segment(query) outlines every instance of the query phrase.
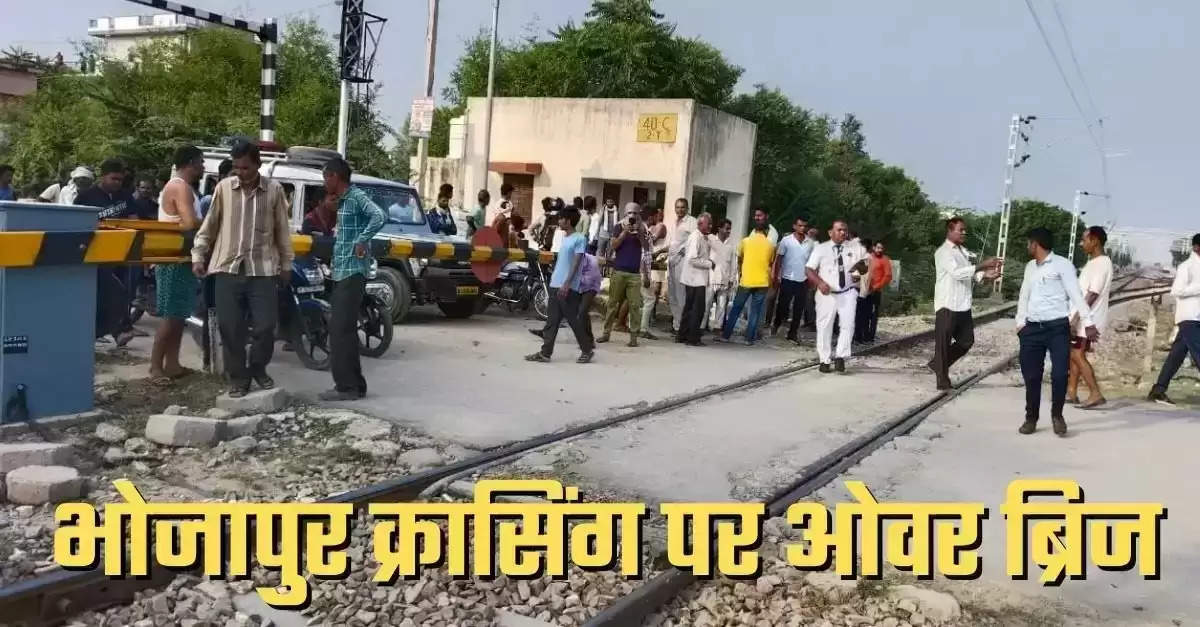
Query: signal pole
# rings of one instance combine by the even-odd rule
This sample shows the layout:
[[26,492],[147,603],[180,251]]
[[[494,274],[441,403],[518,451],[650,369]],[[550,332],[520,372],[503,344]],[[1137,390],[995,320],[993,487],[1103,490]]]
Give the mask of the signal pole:
[[1081,190],[1076,190],[1074,200],[1069,245],[1069,250],[1067,259],[1073,263],[1073,256],[1077,237],[1078,223],[1082,215],[1086,215],[1086,211],[1081,211],[1081,196],[1100,196],[1107,199],[1111,196],[1108,194],[1096,194]]

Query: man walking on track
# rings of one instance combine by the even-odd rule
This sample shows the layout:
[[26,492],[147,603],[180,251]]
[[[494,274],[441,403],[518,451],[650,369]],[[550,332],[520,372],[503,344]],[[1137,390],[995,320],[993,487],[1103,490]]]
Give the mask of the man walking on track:
[[672,317],[672,333],[678,333],[686,296],[686,292],[681,280],[682,270],[685,264],[684,257],[687,241],[691,234],[696,231],[697,219],[689,214],[689,205],[687,199],[680,198],[675,201],[675,211],[677,218],[672,234],[668,263],[669,282],[668,289],[668,299]]
[[1192,255],[1177,268],[1171,294],[1176,299],[1175,308],[1175,320],[1178,328],[1176,337],[1156,383],[1149,394],[1148,400],[1168,405],[1174,404],[1166,395],[1166,389],[1190,353],[1193,363],[1200,364],[1200,232],[1192,237]]
[[611,248],[613,252],[607,311],[602,335],[597,339],[598,343],[609,343],[612,330],[617,321],[623,304],[628,306],[629,347],[638,347],[639,324],[642,320],[642,291],[650,286],[649,270],[643,254],[647,244],[648,234],[645,224],[641,221],[640,208],[637,203],[630,202],[625,206],[626,220],[615,227]]
[[[280,183],[260,176],[261,157],[257,145],[242,140],[231,149],[234,176],[218,182],[208,214],[196,235],[192,251],[193,271],[199,277],[215,274],[215,298],[227,374],[231,387],[229,396],[240,397],[249,392],[251,378],[263,389],[274,388],[274,380],[265,373],[273,355],[278,311],[278,283],[289,283],[293,256],[287,194]],[[247,361],[246,338],[252,327],[251,348]]]
[[[1080,287],[1092,312],[1092,320],[1098,331],[1106,328],[1113,269],[1112,260],[1103,252],[1108,237],[1103,227],[1093,226],[1086,230],[1082,239],[1082,248],[1090,258],[1082,270],[1079,279]],[[1079,406],[1083,409],[1092,409],[1103,405],[1106,401],[1102,394],[1093,369],[1087,358],[1087,353],[1093,350],[1093,344],[1088,340],[1079,324],[1078,314],[1072,310],[1072,333],[1067,395],[1067,402],[1079,404],[1078,385],[1081,377],[1091,393],[1089,398]]]
[[685,343],[691,346],[703,346],[700,339],[702,322],[704,315],[705,295],[709,282],[713,262],[710,255],[710,249],[708,237],[711,225],[711,215],[705,212],[697,219],[697,230],[690,235],[685,246],[684,266],[681,272],[681,281],[684,286],[686,294],[684,311],[676,338],[676,343]]
[[1023,435],[1036,432],[1039,416],[1045,358],[1048,351],[1052,362],[1051,383],[1051,416],[1054,432],[1061,437],[1066,435],[1067,428],[1063,414],[1067,388],[1069,351],[1071,330],[1069,320],[1072,308],[1078,313],[1087,340],[1095,341],[1099,334],[1092,320],[1092,312],[1080,290],[1074,267],[1068,260],[1052,253],[1053,241],[1051,232],[1042,226],[1028,232],[1028,247],[1032,259],[1026,265],[1016,317],[1016,324],[1020,347],[1019,357],[1026,390],[1025,420],[1019,430]]
[[798,343],[798,333],[807,299],[807,280],[806,265],[813,251],[814,243],[807,240],[808,225],[805,218],[800,217],[795,220],[793,233],[783,239],[778,246],[773,270],[772,283],[780,287],[773,323],[772,335],[776,335],[791,310],[791,318],[786,339]]
[[935,373],[938,391],[952,388],[948,372],[953,364],[967,354],[974,342],[972,310],[973,284],[986,278],[993,279],[999,275],[1000,260],[991,257],[976,265],[971,263],[964,245],[968,228],[961,217],[953,217],[946,221],[946,241],[935,251],[935,290],[934,299],[935,321],[935,342],[934,357],[926,366]]
[[550,285],[548,318],[543,329],[543,345],[541,351],[525,356],[527,361],[548,363],[551,359],[560,323],[565,319],[573,331],[581,350],[577,363],[587,363],[592,360],[594,347],[587,332],[582,328],[579,311],[582,295],[580,291],[581,281],[581,267],[587,244],[586,235],[574,232],[580,219],[579,212],[572,207],[563,209],[558,216],[558,228],[567,233],[564,237],[557,255]]
[[349,164],[341,158],[334,158],[325,164],[323,171],[326,194],[338,202],[337,224],[332,263],[332,278],[335,284],[331,297],[332,311],[329,336],[331,369],[335,387],[319,395],[320,400],[333,401],[359,400],[366,395],[367,385],[361,369],[357,328],[358,317],[365,293],[366,278],[371,266],[370,242],[386,222],[387,214],[362,190],[350,185],[351,171]]
[[[857,306],[857,289],[851,271],[863,258],[861,247],[847,245],[847,225],[845,220],[834,220],[830,233],[831,239],[815,248],[807,263],[808,281],[819,291],[816,296],[817,330],[816,342],[821,372],[828,373],[835,369],[839,372],[845,372],[845,358],[849,357],[851,352]],[[832,342],[833,329],[835,318],[840,325],[835,354]]]

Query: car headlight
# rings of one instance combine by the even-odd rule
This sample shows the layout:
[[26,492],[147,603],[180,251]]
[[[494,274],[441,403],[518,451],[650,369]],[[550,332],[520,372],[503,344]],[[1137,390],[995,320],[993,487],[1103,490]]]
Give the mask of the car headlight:
[[324,276],[322,272],[319,268],[304,268],[304,275],[307,281],[311,285],[321,285],[324,281]]

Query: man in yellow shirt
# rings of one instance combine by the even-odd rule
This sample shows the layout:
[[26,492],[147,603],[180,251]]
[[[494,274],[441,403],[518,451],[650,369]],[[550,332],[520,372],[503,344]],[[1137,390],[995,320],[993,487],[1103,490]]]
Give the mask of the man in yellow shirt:
[[755,227],[749,236],[742,239],[738,246],[738,254],[741,280],[732,306],[722,331],[721,341],[730,341],[735,326],[748,298],[750,303],[746,333],[746,345],[753,345],[757,337],[758,326],[761,319],[767,290],[770,282],[769,277],[771,265],[774,259],[775,246],[770,242],[767,235],[769,226],[766,214],[760,210],[755,211]]

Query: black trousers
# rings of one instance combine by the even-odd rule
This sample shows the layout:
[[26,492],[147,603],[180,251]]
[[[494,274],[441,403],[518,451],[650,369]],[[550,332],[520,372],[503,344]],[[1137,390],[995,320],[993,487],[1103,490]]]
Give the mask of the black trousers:
[[791,310],[789,328],[787,339],[796,340],[799,327],[804,316],[808,300],[807,282],[781,279],[779,294],[776,304],[773,329],[777,330],[788,317],[788,311]]
[[[217,314],[225,361],[226,374],[230,382],[239,385],[246,385],[252,375],[263,375],[272,358],[278,317],[278,280],[276,276],[261,277],[220,273],[215,276],[214,285]],[[248,356],[245,347],[250,334],[251,346]]]
[[1189,354],[1195,364],[1200,364],[1200,322],[1194,321],[1184,321],[1179,323],[1178,332],[1162,368],[1154,388],[1158,391],[1165,393],[1171,381],[1182,366]]
[[680,326],[677,333],[676,339],[683,342],[692,343],[699,343],[701,336],[701,326],[703,321],[706,298],[706,287],[684,285],[685,299]]
[[856,313],[855,340],[861,342],[873,342],[876,336],[879,310],[881,299],[881,292],[873,292],[868,295],[859,299],[857,306]]
[[329,339],[330,345],[331,369],[335,387],[338,391],[366,394],[367,386],[361,370],[357,324],[364,297],[366,278],[361,274],[354,274],[335,283],[331,298],[332,308]]
[[935,350],[933,360],[930,362],[937,378],[938,387],[949,387],[951,383],[948,373],[949,368],[957,361],[967,354],[974,342],[973,321],[971,310],[959,312],[943,308],[935,312]]
[[1044,322],[1027,322],[1019,333],[1019,358],[1026,389],[1026,420],[1037,422],[1039,416],[1045,357],[1049,352],[1052,366],[1051,379],[1051,417],[1062,417],[1067,387],[1070,344],[1070,330],[1068,318]]
[[815,297],[817,289],[806,289],[804,312],[804,327],[811,330],[815,328],[816,320]]
[[590,313],[591,308],[597,292],[592,291],[581,293],[581,299],[578,314],[582,331],[586,334],[589,343],[594,346],[595,342]]
[[583,353],[591,353],[594,349],[594,344],[591,339],[590,329],[585,332],[579,313],[582,297],[580,292],[570,290],[566,298],[558,298],[558,288],[551,288],[548,306],[548,318],[543,330],[543,341],[542,354],[548,357],[552,356],[559,328],[561,322],[565,320],[571,328]]

